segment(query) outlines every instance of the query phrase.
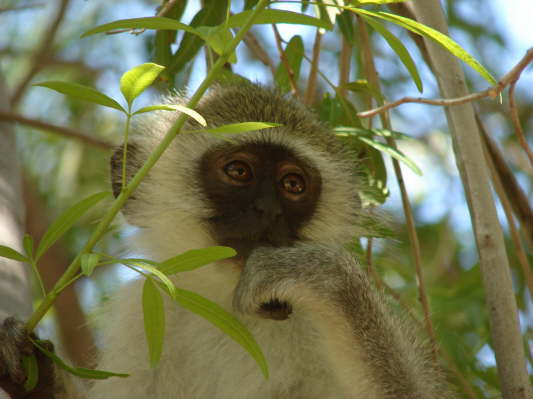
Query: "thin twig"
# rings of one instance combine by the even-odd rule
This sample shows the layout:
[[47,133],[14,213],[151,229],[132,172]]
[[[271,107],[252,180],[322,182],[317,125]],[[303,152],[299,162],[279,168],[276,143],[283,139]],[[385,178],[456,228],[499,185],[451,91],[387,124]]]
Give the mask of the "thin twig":
[[499,81],[493,86],[483,91],[459,97],[447,99],[442,98],[432,99],[428,99],[420,97],[405,97],[395,101],[376,108],[358,113],[359,118],[368,118],[384,112],[403,104],[408,103],[419,103],[440,106],[448,106],[464,104],[482,98],[487,97],[496,98],[506,86],[518,80],[523,71],[533,60],[533,48],[530,48],[518,64]]
[[25,10],[28,9],[37,8],[41,8],[45,6],[45,4],[43,3],[34,3],[36,4],[31,4],[15,6],[9,6],[0,8],[0,14],[8,12]]
[[51,124],[37,120],[27,118],[15,113],[7,112],[0,110],[0,121],[16,122],[39,129],[43,131],[56,133],[63,136],[80,141],[84,144],[90,145],[100,149],[109,150],[114,147],[108,143],[75,130],[68,128]]
[[339,92],[344,98],[346,94],[346,90],[345,86],[349,81],[351,62],[351,58],[353,46],[343,35],[342,40],[342,44],[340,56],[339,75]]
[[70,0],[62,0],[58,8],[56,16],[49,26],[46,33],[44,34],[43,39],[33,58],[32,66],[26,75],[21,81],[14,91],[14,93],[10,101],[11,107],[13,108],[18,104],[31,80],[45,65],[41,61],[42,57],[48,56],[53,44],[57,32],[61,23],[64,18]]
[[271,70],[272,76],[274,76],[276,71],[274,64],[270,58],[268,54],[264,49],[262,45],[253,33],[249,31],[244,38],[244,43],[253,54],[266,66]]
[[[423,308],[425,323],[427,332],[431,341],[431,346],[435,362],[438,362],[438,347],[433,325],[430,314],[429,302],[427,297],[423,275],[420,246],[417,233],[412,210],[400,165],[397,160],[392,159],[393,166],[400,191],[404,213],[405,215],[412,255],[414,260],[419,296],[419,300]],[[374,62],[366,25],[358,18],[358,29],[360,34],[363,59],[363,66],[365,70],[365,74],[370,83],[379,91],[380,85],[378,74]],[[387,113],[381,113],[380,116],[383,127],[387,129],[393,130]],[[386,138],[388,146],[396,148],[395,140],[391,137]],[[376,97],[376,101],[382,101],[382,100]]]
[[321,41],[323,34],[319,28],[316,31],[313,49],[312,56],[311,66],[309,74],[308,81],[307,89],[305,95],[304,103],[310,107],[313,103],[315,98],[316,92],[318,70],[319,56],[320,58]]
[[515,225],[512,209],[509,199],[508,199],[501,179],[497,172],[485,142],[485,148],[486,158],[490,168],[493,185],[501,204],[508,223],[510,234],[516,250],[516,255],[524,276],[525,281],[532,298],[533,296],[533,273],[527,257],[525,249],[523,245],[518,231]]
[[499,177],[500,181],[504,182],[503,186],[506,196],[511,203],[514,213],[519,220],[527,243],[533,248],[533,211],[527,194],[524,192],[513,173],[505,161],[504,157],[495,142],[489,135],[480,119],[476,114],[476,121],[491,161]]
[[281,45],[282,39],[277,28],[275,24],[273,24],[272,27],[274,34],[275,39],[277,48],[279,53],[281,62],[286,70],[288,77],[289,84],[291,87],[291,94],[297,98],[301,98],[299,90],[297,85],[294,79],[294,72],[291,67],[287,59],[284,51]]
[[515,90],[516,84],[518,81],[518,76],[511,84],[508,92],[509,98],[509,102],[511,117],[512,122],[519,142],[522,148],[527,155],[532,166],[533,166],[533,154],[525,138],[519,117],[518,113],[518,109],[516,105],[514,92]]

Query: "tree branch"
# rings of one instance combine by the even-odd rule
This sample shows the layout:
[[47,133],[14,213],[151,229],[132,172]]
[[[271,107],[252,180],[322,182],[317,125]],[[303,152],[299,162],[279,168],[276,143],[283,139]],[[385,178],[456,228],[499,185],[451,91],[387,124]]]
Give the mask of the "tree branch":
[[314,101],[316,92],[318,70],[319,56],[320,58],[321,40],[323,35],[320,29],[316,30],[312,56],[311,67],[309,74],[307,89],[305,95],[304,103],[308,106],[312,105]]
[[64,17],[70,0],[61,0],[56,16],[50,25],[47,31],[44,35],[43,39],[39,48],[35,53],[32,66],[26,75],[21,81],[15,90],[13,96],[10,101],[12,109],[18,104],[31,80],[46,64],[41,63],[41,58],[48,55],[52,47],[55,36]]
[[507,86],[512,84],[518,80],[523,71],[533,60],[533,48],[530,48],[525,55],[515,67],[509,72],[495,85],[483,91],[462,96],[453,98],[446,98],[428,99],[420,97],[405,97],[385,105],[369,110],[358,113],[359,118],[368,118],[384,112],[403,104],[408,103],[419,103],[440,106],[448,106],[464,104],[482,98],[487,97],[496,98],[503,90]]
[[[497,215],[489,182],[489,169],[486,164],[480,134],[476,123],[474,109],[470,103],[460,107],[446,107],[446,113],[454,146],[455,157],[467,198],[478,250],[487,303],[493,346],[504,399],[525,399],[533,397],[526,366],[526,362],[522,338],[520,332],[518,315],[502,231]],[[464,98],[467,90],[464,74],[457,59],[437,44],[425,39],[436,77],[443,97],[448,98]],[[442,32],[448,34],[444,13],[438,0],[416,0],[412,2],[418,21]],[[515,68],[500,81],[503,86],[508,76],[522,70],[530,61],[524,58]],[[497,84],[494,92],[495,96],[502,89]],[[529,51],[527,57],[533,57],[533,51]]]
[[103,150],[109,150],[113,148],[111,144],[90,136],[87,134],[68,128],[51,124],[41,121],[27,118],[18,114],[1,110],[0,111],[0,121],[16,122],[39,129],[39,130],[56,133],[63,136],[80,141],[81,142]]
[[284,51],[281,45],[282,39],[276,26],[277,25],[272,25],[273,30],[278,51],[280,56],[280,60],[287,72],[289,83],[291,87],[291,94],[296,97],[300,99],[300,93],[297,84],[294,79],[294,73],[288,61]]

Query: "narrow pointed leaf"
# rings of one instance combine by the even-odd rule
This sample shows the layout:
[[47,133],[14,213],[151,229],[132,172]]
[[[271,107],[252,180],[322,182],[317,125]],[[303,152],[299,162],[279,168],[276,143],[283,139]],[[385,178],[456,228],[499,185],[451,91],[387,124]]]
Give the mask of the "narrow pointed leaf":
[[417,174],[421,176],[422,172],[418,166],[411,160],[407,157],[400,151],[387,145],[373,140],[365,137],[357,136],[357,138],[367,144],[376,149],[380,151],[385,152],[394,158],[401,162],[402,162]]
[[374,136],[387,137],[391,137],[395,139],[412,139],[412,137],[404,133],[398,131],[380,128],[367,129],[363,128],[355,128],[341,126],[341,127],[333,128],[337,136],[364,136],[369,138],[373,138]]
[[153,105],[142,108],[134,112],[134,115],[149,112],[160,110],[179,111],[186,114],[198,122],[200,125],[205,126],[207,125],[205,118],[196,111],[192,109],[182,105],[166,104],[159,105]]
[[24,388],[27,393],[32,390],[37,386],[39,376],[39,372],[36,357],[34,352],[33,354],[26,356],[22,356],[23,366],[24,370],[27,377],[24,383]]
[[120,104],[113,99],[91,87],[69,82],[53,81],[49,81],[36,84],[34,85],[48,88],[56,91],[62,94],[75,98],[108,107],[116,109],[125,113],[126,112]]
[[268,367],[264,356],[259,346],[253,337],[242,323],[231,314],[218,305],[199,295],[183,289],[178,288],[174,300],[180,305],[204,318],[220,329],[244,348],[257,362],[265,378],[268,378]]
[[[214,27],[198,27],[197,29],[203,39],[217,54],[222,55],[226,53],[228,49],[228,46],[231,42],[233,38],[233,32],[224,25]],[[237,63],[237,58],[235,52],[233,52],[228,60],[229,62],[233,63]]]
[[82,38],[98,33],[102,33],[117,29],[145,29],[168,30],[183,30],[194,34],[198,34],[195,29],[187,25],[170,18],[162,17],[146,17],[142,18],[124,19],[101,25],[89,30],[81,35]]
[[102,192],[93,195],[75,204],[56,219],[44,234],[37,248],[35,259],[37,261],[47,249],[51,247],[64,233],[71,228],[74,223],[78,220],[92,207],[105,198],[109,196],[110,192]]
[[229,124],[213,128],[202,129],[201,132],[204,132],[216,134],[230,134],[243,133],[274,127],[281,126],[281,124],[274,123],[258,122],[245,122],[239,123]]
[[95,253],[86,253],[82,255],[81,260],[81,270],[84,275],[89,276],[93,273],[95,267],[97,266],[100,259],[100,255]]
[[405,0],[357,0],[354,2],[358,5],[371,4],[382,4],[401,3],[407,1]]
[[151,367],[156,367],[160,359],[164,342],[165,326],[165,317],[163,299],[158,289],[151,279],[146,279],[144,285],[142,298],[144,321],[145,333],[148,346],[150,362]]
[[496,79],[473,57],[454,40],[440,32],[423,24],[408,18],[393,14],[384,12],[374,12],[359,8],[348,8],[352,11],[361,15],[365,15],[385,20],[398,25],[404,28],[434,41],[445,48],[451,53],[466,63],[470,66],[491,84],[496,84]]
[[[185,32],[177,50],[174,54],[168,71],[169,75],[175,74],[183,70],[186,64],[196,56],[205,42],[197,35]],[[189,25],[194,28],[202,26],[215,26],[219,25],[225,20],[225,16],[229,0],[207,0],[203,2],[203,8],[194,16]]]
[[29,260],[26,256],[11,248],[6,246],[0,245],[0,257],[8,258],[11,259],[23,262],[29,262]]
[[217,246],[213,246],[213,247],[191,250],[179,255],[166,260],[160,264],[159,269],[162,272],[168,275],[175,274],[181,272],[190,271],[202,266],[224,259],[232,257],[237,254],[235,250],[229,247]]
[[[294,82],[298,82],[300,75],[301,65],[305,51],[303,41],[300,35],[296,35],[291,38],[284,51],[284,55],[287,61],[287,63],[290,67]],[[290,84],[289,73],[284,63],[280,63],[274,77],[278,87],[284,92],[289,92],[291,88]]]
[[157,277],[166,288],[171,296],[174,295],[176,288],[174,284],[167,276],[167,275],[160,270],[158,265],[154,262],[136,259],[127,259],[117,259],[117,262],[127,265],[137,267],[142,269]]
[[31,259],[33,256],[33,251],[34,243],[33,239],[29,234],[25,234],[23,240],[23,246],[25,250],[25,252],[28,258]]
[[170,105],[162,104],[160,105],[154,105],[143,107],[134,112],[132,115],[135,115],[150,112],[163,110],[164,111],[175,111],[177,110],[176,106]]
[[361,15],[362,18],[376,31],[383,37],[398,56],[411,75],[419,92],[423,92],[423,85],[416,66],[408,51],[398,38],[391,33],[378,21],[366,15]]
[[120,80],[120,89],[129,106],[131,106],[133,100],[137,97],[149,86],[150,86],[153,82],[163,70],[163,66],[152,63],[145,63],[131,69],[123,74]]
[[[273,9],[264,9],[257,17],[254,21],[254,24],[286,24],[309,25],[328,30],[332,30],[332,25],[322,20],[303,14],[288,11]],[[234,28],[243,26],[248,19],[253,10],[248,10],[231,16],[228,20],[228,27]]]
[[119,377],[124,378],[129,376],[129,374],[112,372],[101,370],[94,370],[83,368],[78,368],[72,367],[68,365],[60,358],[55,354],[51,352],[46,349],[36,340],[32,340],[32,342],[38,350],[49,358],[59,367],[67,371],[72,374],[82,378],[89,379],[106,379],[110,377]]

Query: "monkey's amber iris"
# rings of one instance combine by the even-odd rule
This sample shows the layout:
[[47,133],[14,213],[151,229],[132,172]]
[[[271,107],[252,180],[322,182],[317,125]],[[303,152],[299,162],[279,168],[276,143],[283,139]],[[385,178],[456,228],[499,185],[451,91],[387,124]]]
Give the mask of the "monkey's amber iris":
[[240,161],[233,161],[229,163],[224,167],[225,173],[230,177],[235,180],[242,182],[246,182],[251,180],[253,176],[252,171],[249,165],[244,162]]
[[290,193],[296,194],[300,194],[304,192],[306,187],[305,185],[305,181],[303,177],[297,174],[292,173],[282,177],[281,184],[284,190]]

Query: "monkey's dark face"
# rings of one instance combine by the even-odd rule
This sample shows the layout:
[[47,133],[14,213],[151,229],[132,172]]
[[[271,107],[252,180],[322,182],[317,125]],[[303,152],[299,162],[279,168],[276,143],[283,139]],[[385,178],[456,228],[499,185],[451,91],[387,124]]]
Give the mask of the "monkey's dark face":
[[280,145],[251,143],[242,145],[223,145],[205,154],[201,160],[200,181],[214,211],[214,216],[209,219],[216,240],[222,245],[226,245],[236,249],[240,257],[246,258],[251,250],[260,246],[289,246],[297,240],[299,231],[313,215],[321,190],[321,180],[319,172],[309,164],[297,158],[288,150]]

